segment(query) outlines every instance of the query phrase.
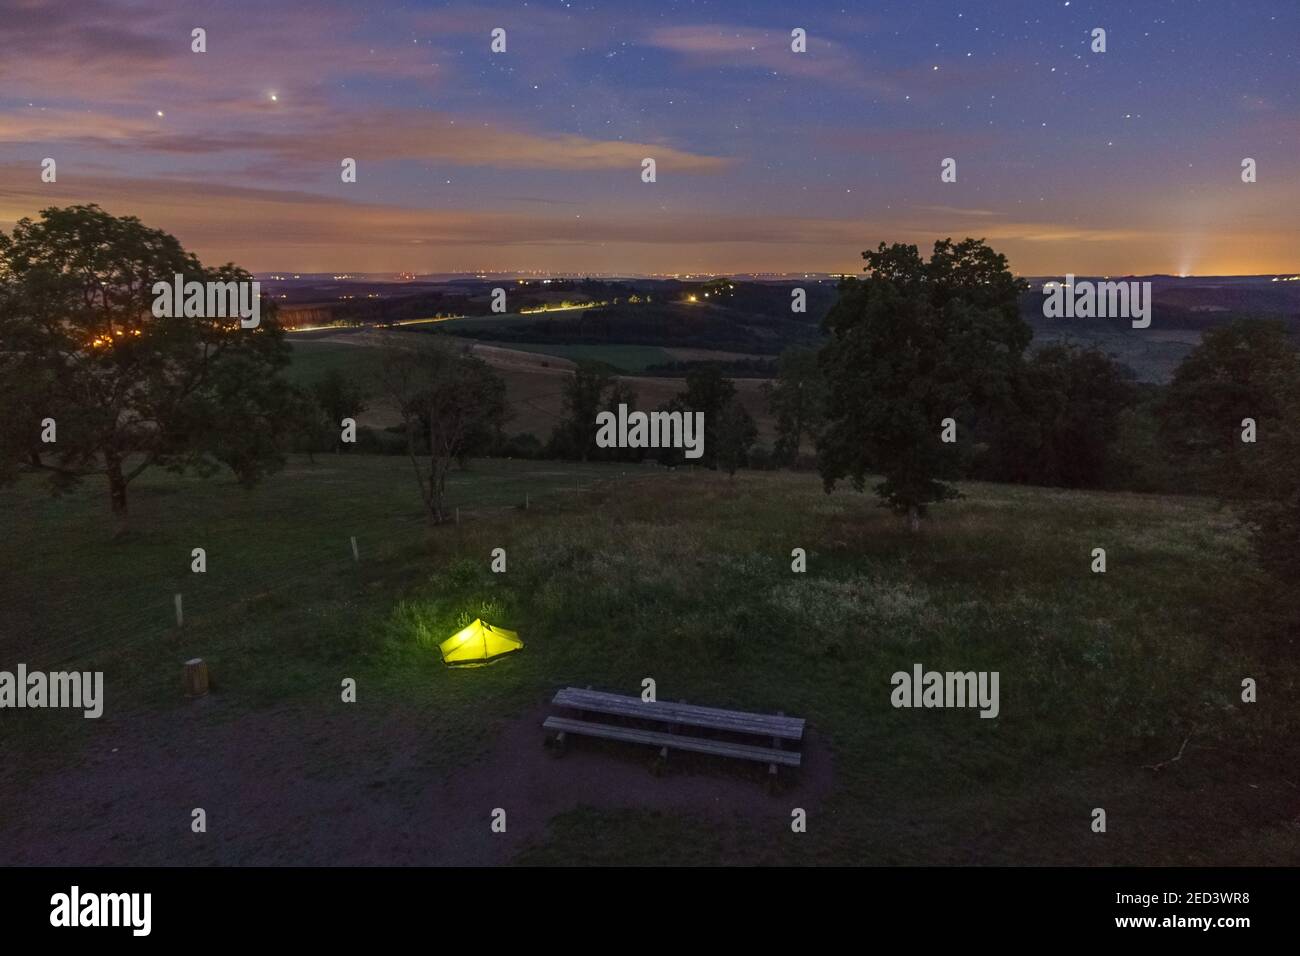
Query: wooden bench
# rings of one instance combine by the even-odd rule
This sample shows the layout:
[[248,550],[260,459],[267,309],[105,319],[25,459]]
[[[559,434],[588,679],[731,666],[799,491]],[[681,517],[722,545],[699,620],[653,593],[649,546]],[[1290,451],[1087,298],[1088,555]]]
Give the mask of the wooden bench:
[[801,761],[801,755],[797,752],[682,735],[551,716],[546,719],[543,726],[549,730],[682,750],[797,767]]
[[[770,775],[776,775],[777,766],[800,767],[802,755],[796,750],[783,749],[783,742],[802,741],[805,720],[779,715],[764,715],[677,703],[644,701],[639,698],[574,688],[566,688],[556,692],[552,704],[578,711],[584,715],[593,713],[634,720],[669,725],[667,730],[655,730],[591,720],[551,716],[544,721],[543,728],[556,733],[556,742],[562,746],[567,733],[659,747],[661,760],[672,749],[767,763]],[[677,732],[682,726],[769,739],[771,747]]]

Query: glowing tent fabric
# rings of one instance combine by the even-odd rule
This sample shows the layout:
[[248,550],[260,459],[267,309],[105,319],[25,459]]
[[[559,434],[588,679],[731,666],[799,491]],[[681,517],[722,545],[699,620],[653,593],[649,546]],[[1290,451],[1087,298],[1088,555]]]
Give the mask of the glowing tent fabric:
[[516,632],[496,627],[476,619],[464,629],[442,642],[439,647],[444,663],[453,664],[484,662],[521,648],[523,644]]

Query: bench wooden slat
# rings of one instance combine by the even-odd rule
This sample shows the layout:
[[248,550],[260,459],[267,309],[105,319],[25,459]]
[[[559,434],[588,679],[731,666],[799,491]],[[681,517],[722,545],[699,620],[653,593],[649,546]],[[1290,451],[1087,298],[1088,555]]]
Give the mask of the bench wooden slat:
[[805,723],[802,719],[743,712],[670,702],[646,702],[634,697],[596,692],[576,691],[571,694],[562,691],[556,694],[555,704],[598,712],[685,725],[705,727],[745,734],[794,740],[802,739]]
[[797,752],[776,750],[768,748],[632,728],[552,716],[546,719],[543,726],[549,730],[689,751],[768,763],[778,763],[788,766],[799,767],[802,758]]
[[805,723],[804,719],[757,714],[668,702],[644,702],[640,698],[574,688],[567,688],[556,692],[552,704],[574,709],[642,719],[792,740],[802,740]]

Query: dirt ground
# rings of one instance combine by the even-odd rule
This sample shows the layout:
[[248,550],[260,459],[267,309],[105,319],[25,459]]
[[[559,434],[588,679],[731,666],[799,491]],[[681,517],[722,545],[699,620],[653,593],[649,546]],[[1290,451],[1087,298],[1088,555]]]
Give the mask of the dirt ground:
[[[545,839],[550,818],[583,805],[607,809],[640,808],[788,827],[791,807],[815,808],[830,790],[830,758],[812,733],[804,748],[806,766],[775,795],[765,785],[766,766],[739,766],[710,758],[672,754],[667,772],[657,777],[649,771],[653,749],[578,739],[558,758],[543,743],[544,706],[498,725],[490,753],[451,772],[431,768],[446,762],[433,753],[428,715],[398,714],[379,719],[285,708],[228,718],[217,695],[174,713],[141,715],[103,724],[77,764],[39,773],[32,779],[10,760],[0,772],[0,792],[17,796],[0,809],[0,865],[141,865],[146,864],[301,865],[484,865],[509,863],[522,848]],[[506,833],[493,833],[490,824],[495,807],[506,810]],[[191,832],[192,810],[206,810],[207,833]]]

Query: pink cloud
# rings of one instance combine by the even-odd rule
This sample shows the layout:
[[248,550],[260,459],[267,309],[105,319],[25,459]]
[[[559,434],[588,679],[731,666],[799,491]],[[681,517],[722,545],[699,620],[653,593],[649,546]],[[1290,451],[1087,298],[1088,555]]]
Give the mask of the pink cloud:
[[891,78],[869,72],[862,63],[842,46],[814,29],[806,33],[807,52],[793,53],[791,32],[716,24],[702,24],[655,28],[641,41],[647,45],[680,54],[690,63],[701,68],[729,67],[758,69],[783,75],[802,77],[882,93],[896,92],[896,86]]

